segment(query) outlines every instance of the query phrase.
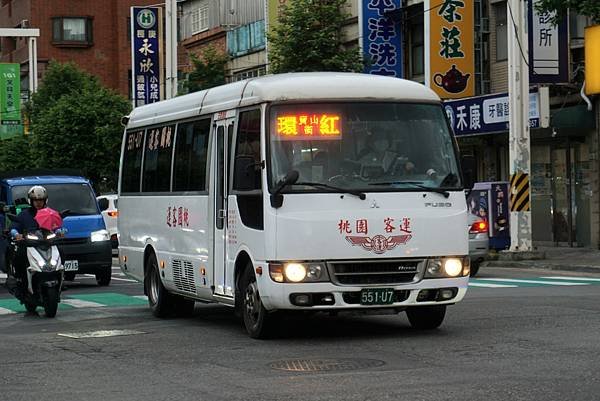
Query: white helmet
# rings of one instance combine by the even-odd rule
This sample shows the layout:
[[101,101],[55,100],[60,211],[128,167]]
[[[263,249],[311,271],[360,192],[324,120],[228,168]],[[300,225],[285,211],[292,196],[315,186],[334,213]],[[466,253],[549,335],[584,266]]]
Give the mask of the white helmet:
[[31,187],[28,192],[28,200],[29,204],[32,204],[33,200],[42,200],[47,201],[48,197],[46,189],[42,186],[37,185],[32,187]]

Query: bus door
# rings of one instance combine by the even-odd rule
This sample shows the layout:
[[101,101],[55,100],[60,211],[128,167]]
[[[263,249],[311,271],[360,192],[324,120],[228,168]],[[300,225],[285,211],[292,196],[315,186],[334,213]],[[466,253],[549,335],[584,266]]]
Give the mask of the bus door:
[[236,110],[230,110],[225,112],[219,112],[214,115],[215,161],[213,165],[215,169],[215,189],[213,193],[214,205],[214,237],[213,267],[214,293],[222,296],[233,297],[234,293],[234,288],[227,278],[227,262],[226,258],[227,252],[227,206],[230,151],[234,129],[234,125]]

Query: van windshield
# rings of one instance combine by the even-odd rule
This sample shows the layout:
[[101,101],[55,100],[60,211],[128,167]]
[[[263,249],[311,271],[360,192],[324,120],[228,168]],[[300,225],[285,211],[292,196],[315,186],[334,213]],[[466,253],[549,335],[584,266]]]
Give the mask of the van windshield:
[[[48,193],[48,206],[59,212],[66,210],[70,210],[69,215],[91,215],[98,214],[98,210],[96,200],[90,188],[87,184],[43,184]],[[16,186],[12,188],[12,197],[14,202],[20,199],[27,201],[27,192],[32,186]]]
[[290,191],[328,191],[305,183],[315,183],[362,191],[420,191],[423,187],[432,188],[459,189],[461,185],[455,148],[442,108],[439,104],[384,103],[359,103],[330,103],[282,105],[272,106],[270,110],[270,185],[272,189],[290,170],[297,170],[299,174],[298,182],[291,187]]

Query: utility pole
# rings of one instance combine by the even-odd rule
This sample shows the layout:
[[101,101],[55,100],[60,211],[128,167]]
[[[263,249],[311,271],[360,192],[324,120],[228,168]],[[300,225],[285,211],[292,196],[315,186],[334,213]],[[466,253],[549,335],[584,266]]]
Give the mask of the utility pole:
[[509,143],[510,147],[509,156],[510,180],[510,214],[511,252],[532,251],[532,227],[530,205],[530,138],[529,115],[529,81],[528,48],[527,17],[527,0],[508,0],[507,4],[508,38],[508,57],[509,69],[508,73],[509,89]]
[[165,99],[169,99],[177,96],[177,91],[178,87],[177,80],[177,27],[177,5],[176,0],[165,0],[165,16],[166,22],[165,27],[166,57]]

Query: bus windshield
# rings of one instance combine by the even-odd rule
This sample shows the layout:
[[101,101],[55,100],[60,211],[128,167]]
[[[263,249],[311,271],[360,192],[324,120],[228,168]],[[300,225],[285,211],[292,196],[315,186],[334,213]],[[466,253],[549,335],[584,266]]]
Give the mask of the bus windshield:
[[461,185],[454,143],[440,104],[386,103],[315,103],[309,104],[275,105],[270,108],[270,164],[269,181],[272,189],[290,171],[297,170],[300,178],[287,191],[327,191],[323,184],[340,188],[364,191],[413,191],[428,188],[461,189]]
[[[43,184],[48,193],[48,206],[59,212],[69,209],[69,215],[91,215],[98,214],[97,202],[90,188],[87,184],[66,184]],[[16,186],[12,188],[12,195],[14,200],[22,199],[20,201],[27,200],[27,192],[31,186]]]

